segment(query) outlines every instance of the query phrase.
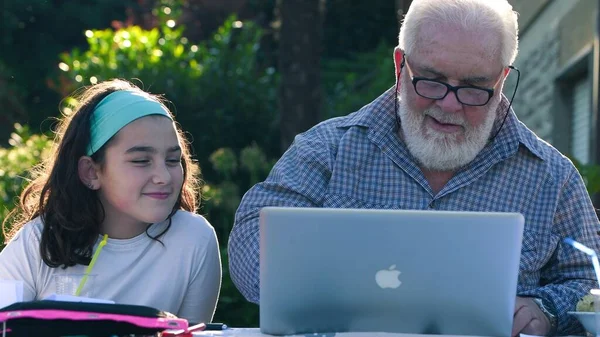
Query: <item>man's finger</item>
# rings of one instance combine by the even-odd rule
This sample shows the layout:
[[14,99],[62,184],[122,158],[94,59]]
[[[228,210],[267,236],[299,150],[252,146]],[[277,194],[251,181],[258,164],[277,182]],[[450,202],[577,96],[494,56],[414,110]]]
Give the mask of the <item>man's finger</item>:
[[542,322],[538,319],[533,319],[519,332],[531,335],[535,335],[539,336],[544,335],[545,331],[543,331],[543,322]]
[[513,317],[516,316],[517,312],[522,309],[525,305],[526,303],[522,297],[516,297],[514,313]]
[[514,337],[519,335],[519,334],[533,319],[531,312],[528,308],[524,306],[519,308],[515,313],[513,320],[513,327],[511,335]]

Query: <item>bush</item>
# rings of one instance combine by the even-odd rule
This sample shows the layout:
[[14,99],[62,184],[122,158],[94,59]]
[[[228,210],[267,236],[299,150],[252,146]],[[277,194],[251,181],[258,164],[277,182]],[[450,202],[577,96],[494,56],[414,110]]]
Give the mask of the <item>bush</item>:
[[600,191],[600,165],[592,164],[584,164],[579,161],[573,157],[569,157],[575,166],[582,176],[587,190],[588,194],[592,197]]
[[[3,222],[10,210],[14,208],[20,194],[29,176],[29,170],[35,165],[39,163],[49,154],[51,146],[51,141],[46,135],[37,135],[31,134],[28,127],[16,124],[15,129],[9,140],[10,147],[6,148],[0,148],[0,221]],[[4,246],[4,238],[3,233],[0,233],[0,251]]]
[[208,159],[211,153],[223,146],[238,152],[254,141],[271,155],[277,155],[278,133],[276,102],[276,84],[277,78],[273,69],[259,69],[256,60],[262,31],[251,22],[240,22],[232,15],[219,29],[209,41],[193,45],[183,34],[183,27],[168,27],[175,25],[175,21],[166,20],[166,25],[148,31],[135,26],[114,30],[89,30],[85,32],[89,46],[87,51],[76,49],[61,56],[60,68],[64,70],[63,76],[57,81],[56,88],[60,88],[64,97],[79,86],[115,78],[123,78],[134,81],[148,91],[163,94],[171,101],[178,121],[193,138],[193,147],[207,179],[214,178]]
[[[239,185],[234,182],[233,177],[245,174],[251,178],[248,184],[252,185],[265,179],[274,164],[275,160],[268,161],[265,154],[255,143],[241,150],[238,156],[233,150],[226,148],[217,149],[209,158],[215,170],[223,180],[218,184],[205,186],[203,195],[206,201],[204,208],[212,222],[229,224],[233,224],[235,212],[239,204],[242,192]],[[221,251],[223,270],[223,279],[219,303],[214,320],[223,321],[231,325],[249,327],[258,326],[258,306],[248,302],[243,298],[231,280],[228,269],[227,243],[230,227],[217,229],[217,234],[222,246]]]
[[14,83],[14,70],[8,67],[5,63],[0,60],[0,106],[3,112],[0,116],[0,146],[8,145],[7,141],[13,131],[13,125],[20,119],[24,119],[27,115],[26,108],[24,104],[24,98],[25,94],[24,90]]
[[[56,115],[56,108],[60,96],[46,85],[46,78],[56,71],[60,52],[85,44],[85,37],[80,33],[86,29],[105,27],[109,27],[112,20],[121,20],[126,18],[126,8],[136,7],[137,0],[98,0],[76,1],[20,0],[2,0],[1,7],[0,62],[6,67],[0,67],[0,82],[5,78],[7,83],[0,83],[0,91],[4,90],[7,84],[19,94],[9,97],[12,101],[8,105],[0,99],[1,114],[0,121],[10,116],[10,123],[0,125],[1,146],[6,146],[5,142],[12,131],[12,125],[16,122],[29,125],[35,130],[39,130],[39,126],[45,119]],[[13,109],[15,103],[23,108],[17,115]]]
[[325,103],[324,114],[325,118],[346,115],[359,109],[373,100],[395,84],[393,53],[393,47],[382,42],[372,51],[353,55],[347,59],[336,59],[326,60],[324,64],[323,77],[327,93]]

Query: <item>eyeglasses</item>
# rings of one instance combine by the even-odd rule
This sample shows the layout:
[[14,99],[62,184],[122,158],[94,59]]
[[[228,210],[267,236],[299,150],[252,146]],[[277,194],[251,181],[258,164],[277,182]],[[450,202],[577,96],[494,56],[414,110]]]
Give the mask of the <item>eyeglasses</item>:
[[[458,101],[462,104],[470,106],[482,106],[487,104],[494,95],[494,89],[489,89],[471,85],[457,86],[453,86],[447,83],[437,80],[424,77],[413,77],[411,69],[406,61],[407,68],[412,78],[412,83],[416,93],[420,96],[428,99],[439,100],[443,99],[452,91],[455,95]],[[495,88],[497,82],[494,85]]]

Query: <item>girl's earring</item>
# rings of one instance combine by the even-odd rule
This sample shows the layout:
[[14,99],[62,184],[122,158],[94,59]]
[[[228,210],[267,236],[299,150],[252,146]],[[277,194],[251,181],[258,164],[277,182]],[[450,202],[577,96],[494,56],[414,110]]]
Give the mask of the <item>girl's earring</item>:
[[88,183],[87,186],[89,189],[93,189],[93,187],[94,187],[92,183]]

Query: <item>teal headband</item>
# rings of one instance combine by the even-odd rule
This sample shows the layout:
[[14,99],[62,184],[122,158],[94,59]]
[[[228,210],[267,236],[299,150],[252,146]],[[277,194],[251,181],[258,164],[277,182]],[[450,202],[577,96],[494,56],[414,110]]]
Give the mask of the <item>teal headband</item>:
[[172,119],[169,113],[163,105],[149,95],[134,91],[119,90],[110,94],[98,103],[93,112],[91,118],[91,139],[87,149],[87,155],[91,156],[122,128],[133,121],[139,118],[150,115],[162,115]]

